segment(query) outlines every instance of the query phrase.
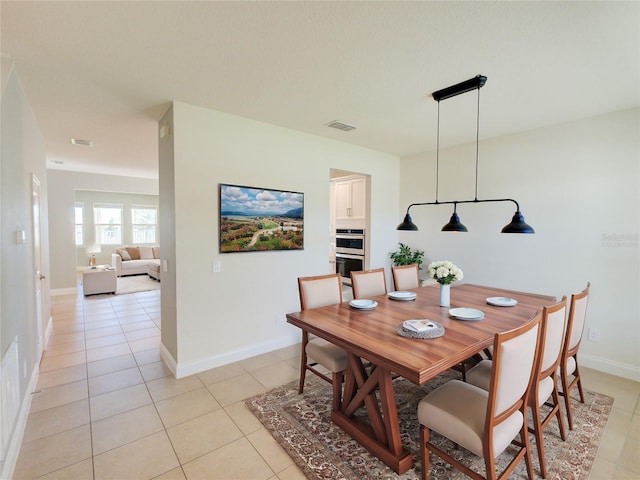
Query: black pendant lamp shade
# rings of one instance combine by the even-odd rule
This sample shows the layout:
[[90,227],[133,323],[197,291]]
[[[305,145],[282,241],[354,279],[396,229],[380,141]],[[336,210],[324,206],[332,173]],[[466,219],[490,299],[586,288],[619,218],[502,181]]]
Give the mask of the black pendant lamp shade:
[[454,203],[454,211],[451,217],[449,222],[442,227],[441,231],[458,232],[466,232],[468,231],[467,227],[460,222],[460,219],[457,213],[457,203]]
[[523,216],[518,209],[512,218],[512,221],[501,230],[502,233],[526,233],[531,234],[535,233],[534,229],[526,223]]
[[[397,226],[397,230],[412,231],[418,231],[417,227],[412,221],[409,211],[412,206],[454,204],[454,211],[449,222],[442,227],[442,231],[468,232],[468,229],[460,221],[457,211],[457,204],[464,203],[507,202],[515,203],[516,211],[510,223],[501,230],[502,233],[510,233],[531,234],[535,233],[534,229],[525,222],[517,201],[509,198],[497,199],[478,199],[478,180],[479,136],[479,100],[480,88],[486,84],[487,77],[478,74],[476,77],[437,91],[432,94],[433,98],[438,102],[437,142],[436,155],[436,198],[435,202],[414,203],[408,206],[403,222]],[[476,161],[475,184],[475,198],[471,200],[455,200],[442,202],[438,201],[439,163],[440,113],[440,101],[474,90],[478,90],[477,128],[476,133]]]
[[407,213],[404,218],[403,222],[401,223],[397,226],[397,230],[412,231],[417,231],[418,227],[412,222],[412,219],[409,213]]
[[449,222],[442,227],[441,231],[458,232],[468,232],[467,227],[461,223],[458,214],[454,211],[451,217]]

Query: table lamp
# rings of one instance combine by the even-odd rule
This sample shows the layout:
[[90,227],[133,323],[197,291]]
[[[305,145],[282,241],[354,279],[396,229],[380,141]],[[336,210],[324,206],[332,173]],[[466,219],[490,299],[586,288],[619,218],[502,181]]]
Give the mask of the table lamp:
[[100,245],[93,245],[88,247],[87,246],[86,252],[89,256],[89,265],[91,268],[95,268],[97,262],[96,258],[96,254],[100,253],[101,249]]

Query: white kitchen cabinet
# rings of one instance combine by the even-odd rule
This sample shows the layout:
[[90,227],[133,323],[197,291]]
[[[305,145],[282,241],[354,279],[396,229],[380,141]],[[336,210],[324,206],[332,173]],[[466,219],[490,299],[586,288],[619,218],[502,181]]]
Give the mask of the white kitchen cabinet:
[[335,181],[335,217],[336,223],[355,222],[364,222],[366,218],[366,177],[356,177],[345,180]]

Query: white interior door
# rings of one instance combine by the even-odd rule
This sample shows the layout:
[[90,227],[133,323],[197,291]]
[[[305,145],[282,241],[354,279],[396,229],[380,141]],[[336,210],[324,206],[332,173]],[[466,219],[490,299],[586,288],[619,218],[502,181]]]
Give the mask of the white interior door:
[[42,286],[45,276],[42,271],[41,260],[42,256],[41,251],[40,204],[40,180],[33,174],[32,181],[32,203],[33,209],[32,224],[34,252],[35,278],[34,276],[36,317],[37,325],[37,351],[40,359],[44,348],[43,341],[44,322],[43,315],[43,303]]

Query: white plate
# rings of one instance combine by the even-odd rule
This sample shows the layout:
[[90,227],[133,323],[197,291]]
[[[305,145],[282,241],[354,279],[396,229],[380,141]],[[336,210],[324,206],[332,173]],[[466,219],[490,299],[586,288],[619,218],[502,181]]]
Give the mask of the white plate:
[[388,294],[389,298],[396,300],[414,300],[417,296],[418,295],[414,292],[402,291],[393,291]]
[[360,299],[356,300],[350,300],[349,305],[355,308],[363,310],[369,310],[374,308],[377,306],[377,302],[373,300],[367,299]]
[[416,319],[412,320],[407,320],[403,322],[403,327],[409,330],[420,333],[437,328],[436,324],[430,320],[426,319]]
[[449,314],[457,319],[462,320],[466,320],[471,321],[480,320],[484,318],[484,313],[480,310],[475,309],[471,308],[453,308],[449,310]]
[[517,305],[517,300],[511,298],[505,297],[491,297],[486,299],[486,302],[491,305],[496,306],[513,306]]

